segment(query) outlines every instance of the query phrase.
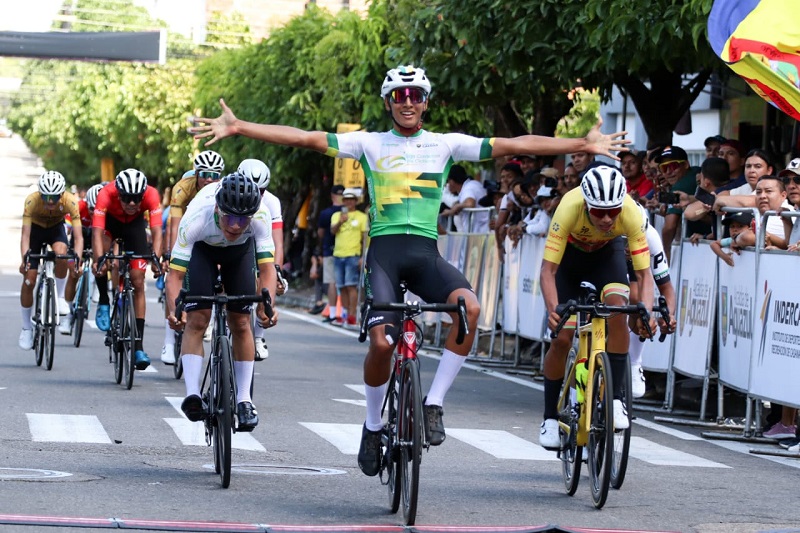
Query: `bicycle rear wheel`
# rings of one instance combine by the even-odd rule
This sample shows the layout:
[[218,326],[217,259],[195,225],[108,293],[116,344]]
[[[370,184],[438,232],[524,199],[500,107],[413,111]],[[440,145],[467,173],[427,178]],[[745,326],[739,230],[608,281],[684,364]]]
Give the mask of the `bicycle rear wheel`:
[[80,346],[85,319],[88,313],[89,277],[89,272],[84,272],[78,282],[77,293],[75,297],[77,304],[73,311],[73,343],[76,348]]
[[412,359],[407,361],[402,365],[400,402],[398,412],[398,434],[401,450],[400,464],[402,477],[401,484],[404,521],[406,525],[414,525],[417,509],[422,441],[424,418],[419,377],[418,360]]
[[396,513],[399,509],[402,492],[401,479],[400,459],[401,455],[397,437],[397,415],[399,398],[396,385],[398,377],[393,371],[387,391],[385,405],[388,410],[386,431],[381,439],[385,439],[385,446],[384,465],[387,476],[387,486],[391,513]]
[[124,348],[123,344],[120,339],[121,331],[121,315],[119,307],[116,304],[117,299],[116,295],[113,299],[114,303],[112,314],[110,328],[106,335],[109,340],[110,354],[113,365],[115,382],[119,385],[122,381],[123,373],[123,360],[125,356],[123,352]]
[[214,391],[214,414],[216,418],[216,425],[213,442],[214,450],[219,466],[219,472],[222,488],[228,488],[230,483],[231,467],[231,442],[233,426],[233,397],[231,359],[231,348],[227,337],[221,336],[216,340],[217,345],[213,355],[217,358],[218,370],[216,383],[213,383]]
[[612,488],[617,489],[621,488],[625,478],[629,454],[631,433],[632,403],[632,380],[630,364],[629,360],[626,360],[625,368],[626,368],[622,398],[627,408],[629,424],[627,429],[614,432],[611,477],[610,483]]
[[590,429],[588,437],[588,464],[592,498],[594,506],[599,509],[603,507],[608,494],[611,468],[611,456],[613,448],[613,387],[609,359],[604,351],[596,356],[596,362],[592,378],[592,396],[586,400],[591,411]]
[[125,388],[129,390],[132,388],[134,373],[134,364],[135,340],[137,335],[135,311],[133,303],[133,296],[132,291],[126,290],[123,296],[122,313],[121,319],[122,327],[123,363],[123,375]]
[[46,296],[43,334],[44,354],[44,362],[46,370],[51,370],[53,366],[54,350],[55,330],[58,314],[56,295],[55,282],[53,278],[46,278],[45,298]]
[[181,379],[183,371],[181,356],[182,338],[183,332],[181,331],[175,333],[174,353],[175,361],[173,365],[173,374],[175,379]]
[[572,368],[576,356],[574,350],[571,350],[566,365],[565,379],[562,388],[563,401],[559,406],[559,422],[568,425],[568,431],[565,431],[560,425],[559,430],[561,445],[559,456],[562,462],[562,473],[566,491],[569,496],[574,495],[579,484],[583,447],[577,445],[577,439],[578,423],[581,407],[570,394],[571,385],[569,381],[572,376]]

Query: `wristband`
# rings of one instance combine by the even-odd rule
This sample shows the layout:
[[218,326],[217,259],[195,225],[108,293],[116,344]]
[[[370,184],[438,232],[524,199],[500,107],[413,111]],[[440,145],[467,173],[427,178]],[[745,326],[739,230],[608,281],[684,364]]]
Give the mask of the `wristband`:
[[728,237],[729,238],[724,238],[720,240],[720,246],[723,247],[730,247],[731,244],[733,240],[732,238]]

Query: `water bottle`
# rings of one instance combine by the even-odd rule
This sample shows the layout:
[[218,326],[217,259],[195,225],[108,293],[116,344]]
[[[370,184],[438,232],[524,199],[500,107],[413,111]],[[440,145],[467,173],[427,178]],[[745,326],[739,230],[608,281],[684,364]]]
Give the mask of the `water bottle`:
[[576,397],[578,403],[584,403],[584,395],[588,379],[588,360],[584,358],[576,361],[575,375],[576,389]]

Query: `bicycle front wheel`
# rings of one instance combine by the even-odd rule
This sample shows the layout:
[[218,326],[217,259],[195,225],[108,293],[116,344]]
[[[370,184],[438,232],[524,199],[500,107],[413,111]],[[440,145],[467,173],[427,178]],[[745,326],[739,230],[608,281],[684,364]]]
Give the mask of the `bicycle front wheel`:
[[122,383],[124,360],[125,356],[124,351],[124,346],[120,339],[121,333],[121,314],[118,306],[116,305],[117,297],[113,297],[113,301],[115,302],[112,313],[110,329],[106,334],[109,340],[110,352],[113,365],[115,382],[118,384]]
[[51,370],[53,366],[54,352],[55,329],[58,315],[55,282],[53,278],[46,278],[46,288],[45,292],[46,296],[43,334],[44,354],[44,362],[46,370]]
[[611,477],[610,483],[612,488],[617,489],[621,488],[625,478],[629,454],[631,433],[632,403],[632,380],[630,362],[628,358],[625,365],[626,370],[624,380],[624,386],[622,395],[622,399],[627,408],[629,421],[628,428],[623,430],[614,432]]
[[385,447],[384,464],[387,476],[387,486],[391,513],[396,513],[399,509],[402,492],[400,461],[401,455],[397,437],[397,416],[399,400],[397,384],[399,379],[393,371],[387,391],[385,403],[387,411],[387,429],[384,436],[386,443]]
[[133,303],[133,296],[132,291],[125,291],[123,298],[121,322],[122,321],[123,368],[124,385],[129,391],[132,387],[134,374],[135,342],[137,334],[135,311]]
[[603,507],[607,497],[609,488],[611,465],[611,456],[613,448],[613,388],[609,358],[604,351],[596,356],[596,362],[592,378],[592,392],[591,397],[587,398],[587,406],[591,411],[590,428],[588,438],[588,465],[590,477],[592,500],[595,507],[599,509]]
[[231,442],[233,426],[233,396],[231,358],[231,346],[227,337],[221,336],[216,341],[217,345],[213,355],[217,359],[218,371],[216,375],[216,382],[212,383],[214,394],[214,415],[216,419],[216,424],[213,441],[216,459],[215,463],[219,465],[219,472],[222,488],[228,488],[230,483],[231,467]]
[[84,272],[79,280],[77,292],[75,299],[77,303],[73,312],[73,343],[76,348],[80,346],[84,324],[88,311],[88,300],[90,276],[88,272]]
[[401,382],[400,405],[398,411],[398,434],[401,450],[401,460],[400,458],[403,513],[406,525],[414,525],[417,511],[420,466],[422,446],[422,437],[424,430],[424,418],[419,377],[418,361],[413,359],[403,363],[401,375]]

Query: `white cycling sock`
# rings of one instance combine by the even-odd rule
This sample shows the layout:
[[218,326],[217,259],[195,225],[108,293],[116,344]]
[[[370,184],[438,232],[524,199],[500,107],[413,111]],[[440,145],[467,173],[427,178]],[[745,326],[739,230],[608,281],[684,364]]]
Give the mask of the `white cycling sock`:
[[374,387],[365,384],[365,392],[367,408],[367,413],[365,425],[369,431],[378,431],[383,428],[383,424],[381,414],[381,408],[387,390],[388,382],[380,386]]
[[635,365],[636,364],[641,365],[642,358],[642,354],[644,347],[644,341],[640,341],[639,335],[633,332],[630,332],[629,353],[631,365]]
[[175,344],[175,331],[170,328],[168,319],[165,319],[165,328],[164,345]]
[[259,325],[258,321],[256,321],[254,327],[254,334],[255,338],[264,338],[264,333],[265,329],[261,326]]
[[251,402],[250,388],[251,386],[253,375],[254,361],[234,361],[234,370],[237,388],[236,400],[237,404],[246,401]]
[[454,381],[464,362],[467,357],[456,354],[450,350],[444,349],[443,353],[425,402],[426,405],[435,405],[442,406],[444,397]]
[[28,330],[32,329],[31,316],[32,318],[32,307],[21,307],[22,325],[22,329]]
[[203,368],[203,358],[201,355],[191,354],[185,354],[181,356],[181,360],[183,367],[184,379],[186,390],[186,396],[195,395],[200,396],[200,381]]
[[60,278],[56,277],[55,281],[57,292],[59,298],[64,298],[67,279],[66,275],[64,278]]

